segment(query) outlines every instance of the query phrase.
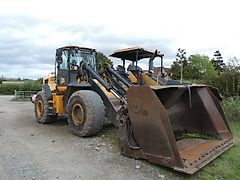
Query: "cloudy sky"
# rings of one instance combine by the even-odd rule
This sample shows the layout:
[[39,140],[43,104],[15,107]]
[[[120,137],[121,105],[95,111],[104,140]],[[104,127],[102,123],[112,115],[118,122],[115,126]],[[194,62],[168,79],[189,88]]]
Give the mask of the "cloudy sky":
[[[175,57],[176,52],[179,47],[185,48],[188,54],[198,53],[212,56],[215,50],[220,50],[225,60],[233,56],[240,57],[240,26],[239,22],[240,14],[240,3],[236,0],[167,0],[102,0],[26,0],[9,0],[5,1],[1,0],[0,11],[0,75],[10,77],[33,78],[39,78],[46,75],[53,70],[54,64],[55,48],[66,45],[76,45],[92,47],[108,55],[116,49],[139,45],[143,46],[148,49],[157,49],[161,51],[165,54],[165,66],[170,66]],[[115,64],[120,62],[114,60]]]

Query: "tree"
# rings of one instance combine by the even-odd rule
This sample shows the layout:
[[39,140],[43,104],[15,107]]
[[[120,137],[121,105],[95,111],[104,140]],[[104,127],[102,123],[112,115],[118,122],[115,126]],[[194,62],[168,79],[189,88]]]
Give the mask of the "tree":
[[176,62],[175,60],[171,66],[171,77],[172,79],[176,79],[176,80],[180,79],[181,75],[181,71],[180,73],[181,69],[181,67],[179,62],[176,60]]
[[240,60],[236,57],[232,57],[234,58],[230,58],[228,62],[228,68],[231,69],[236,70],[234,71],[239,71],[240,69]]
[[214,52],[214,57],[211,61],[211,62],[213,65],[218,74],[220,74],[222,71],[223,73],[223,71],[226,66],[224,62],[223,61],[222,55],[221,54],[219,50],[218,50]]
[[[208,56],[196,54],[194,55],[190,55],[183,66],[183,75],[184,79],[193,79],[197,80],[205,78],[210,76],[212,77],[216,77],[217,75],[217,73],[214,68],[211,62],[210,61]],[[171,67],[172,76],[170,76],[174,79],[179,79],[181,75],[180,74],[180,66],[179,61],[176,60]]]
[[180,83],[182,83],[183,77],[183,66],[187,64],[187,61],[185,49],[178,48],[178,51],[176,56],[176,60],[180,61],[180,68],[181,66],[180,73]]
[[239,95],[240,91],[240,60],[235,57],[234,57],[230,59],[229,60],[228,65],[224,73],[226,77],[227,78],[223,78],[226,80],[226,92],[229,93],[227,94],[232,96],[235,95]]
[[208,77],[216,77],[217,75],[217,73],[210,60],[209,61],[209,57],[204,55],[194,54],[196,55],[191,55],[188,59],[188,65],[189,67],[188,72],[189,74],[188,79],[197,79],[195,80],[202,79]]
[[172,74],[171,76],[173,79],[182,79],[180,80],[181,82],[183,77],[185,77],[184,74],[184,70],[188,63],[187,61],[185,49],[178,48],[178,51],[176,55],[176,61],[174,61],[172,66],[171,67],[171,72]]
[[97,69],[101,75],[103,72],[103,68],[106,67],[111,67],[113,64],[113,62],[107,57],[102,53],[101,52],[97,52],[96,57],[97,55]]

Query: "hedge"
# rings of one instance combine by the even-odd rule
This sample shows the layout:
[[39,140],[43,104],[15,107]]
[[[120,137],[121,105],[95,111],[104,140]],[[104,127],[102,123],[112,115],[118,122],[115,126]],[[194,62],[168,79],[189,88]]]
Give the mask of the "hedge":
[[0,95],[14,95],[15,90],[20,91],[40,91],[42,86],[38,81],[26,81],[28,82],[18,83],[12,83],[0,84]]

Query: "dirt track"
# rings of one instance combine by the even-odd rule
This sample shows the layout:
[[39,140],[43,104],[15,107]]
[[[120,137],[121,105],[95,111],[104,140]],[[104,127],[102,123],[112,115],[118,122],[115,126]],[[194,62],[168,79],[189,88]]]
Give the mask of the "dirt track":
[[[112,138],[106,138],[108,132],[105,129],[101,134],[96,137],[88,138],[80,138],[72,134],[68,127],[66,119],[62,119],[50,125],[41,125],[36,122],[33,111],[33,105],[29,102],[14,102],[9,100],[13,97],[0,96],[0,179],[65,179],[140,179],[166,179],[171,178],[161,175],[166,174],[166,170],[159,169],[159,167],[151,165],[143,161],[139,161],[122,156],[119,152],[116,144],[112,142]],[[111,126],[109,131],[115,131]]]

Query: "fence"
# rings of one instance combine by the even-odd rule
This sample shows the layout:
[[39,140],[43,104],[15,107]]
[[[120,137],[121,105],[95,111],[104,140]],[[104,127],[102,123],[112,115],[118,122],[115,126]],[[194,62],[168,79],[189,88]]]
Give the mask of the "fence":
[[30,97],[32,97],[35,93],[36,95],[38,91],[19,91],[15,90],[15,100],[25,100],[29,99],[30,101]]

